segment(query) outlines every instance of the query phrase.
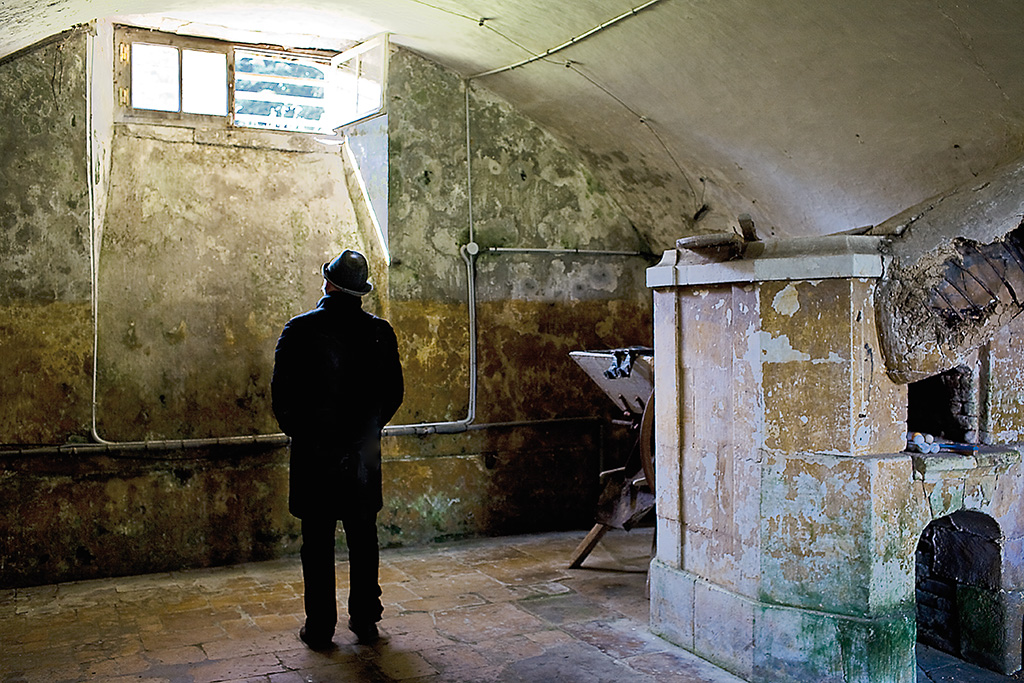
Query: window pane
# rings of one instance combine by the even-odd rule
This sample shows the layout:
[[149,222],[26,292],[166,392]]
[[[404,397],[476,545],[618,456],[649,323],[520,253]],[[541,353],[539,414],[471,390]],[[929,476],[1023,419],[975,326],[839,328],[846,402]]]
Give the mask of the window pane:
[[227,112],[227,55],[223,53],[189,50],[184,50],[182,54],[182,111],[189,113],[226,116]]
[[137,43],[132,43],[131,60],[131,99],[133,108],[177,112],[179,108],[179,80],[178,49],[172,46]]
[[383,104],[383,91],[382,86],[384,78],[384,65],[383,60],[384,50],[376,49],[365,52],[360,56],[359,61],[357,92],[357,109],[359,118],[368,115],[380,109]]
[[332,82],[331,90],[338,104],[330,107],[331,119],[329,127],[333,129],[359,119],[375,114],[383,109],[383,86],[386,68],[387,42],[383,37],[377,37],[333,58],[332,63],[337,67],[330,75]]
[[235,48],[235,102],[234,121],[237,125],[312,132],[329,132],[326,122],[326,73],[330,66],[312,59],[247,51]]

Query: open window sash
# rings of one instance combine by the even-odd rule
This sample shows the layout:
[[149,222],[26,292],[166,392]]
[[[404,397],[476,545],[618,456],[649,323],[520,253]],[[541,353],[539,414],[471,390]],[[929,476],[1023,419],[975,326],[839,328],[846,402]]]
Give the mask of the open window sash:
[[331,90],[341,99],[337,107],[338,117],[334,129],[369,118],[383,112],[385,107],[384,94],[385,93],[389,50],[388,34],[381,34],[337,55],[331,59],[331,64],[335,67],[331,77],[338,79],[338,87]]

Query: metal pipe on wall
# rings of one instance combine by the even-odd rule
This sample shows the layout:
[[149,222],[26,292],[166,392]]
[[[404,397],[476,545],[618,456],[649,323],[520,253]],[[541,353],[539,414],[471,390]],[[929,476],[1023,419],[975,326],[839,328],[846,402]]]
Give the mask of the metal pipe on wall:
[[[129,459],[148,459],[142,454],[156,454],[192,449],[229,446],[248,446],[261,445],[271,447],[280,447],[288,444],[291,438],[284,434],[267,434],[261,435],[242,436],[119,442],[105,441],[98,443],[68,444],[44,447],[30,447],[0,452],[0,457],[64,455],[107,455],[111,457],[118,457],[125,453],[132,453]],[[155,455],[151,459],[169,459]]]
[[480,250],[474,239],[474,219],[473,214],[471,161],[472,153],[470,123],[470,83],[464,80],[465,93],[466,154],[467,176],[468,243],[460,247],[460,253],[467,266],[467,290],[469,353],[469,400],[466,417],[460,420],[386,426],[382,433],[387,436],[393,436],[414,434],[455,433],[466,431],[476,418],[478,365],[477,356],[475,266],[474,262]]
[[477,361],[475,273],[474,259],[480,249],[473,241],[459,249],[467,267],[469,332],[469,403],[466,417],[461,420],[451,421],[430,422],[417,424],[386,426],[382,433],[387,436],[393,436],[414,434],[453,433],[465,431],[473,423],[476,414],[478,366]]
[[94,452],[113,453],[127,451],[162,451],[230,445],[251,445],[255,443],[283,445],[288,443],[288,437],[282,433],[201,438],[136,441],[111,441],[104,438],[98,433],[98,367],[99,345],[99,246],[98,237],[95,169],[97,163],[95,141],[97,135],[94,108],[96,35],[94,31],[87,31],[86,36],[86,93],[87,139],[89,219],[90,282],[93,343],[91,388],[90,433],[93,444],[79,444],[37,449],[23,449],[17,453],[43,454],[51,452],[63,453]]
[[96,135],[94,113],[95,36],[89,31],[86,35],[86,74],[87,144],[87,175],[89,206],[90,292],[93,329],[93,350],[92,359],[90,436],[96,442],[102,444],[111,444],[99,436],[97,429],[97,389],[98,367],[98,257],[95,176],[95,139]]
[[[168,445],[173,444],[175,448],[206,447],[213,445],[247,445],[259,442],[283,445],[289,442],[284,433],[172,440],[116,442],[105,439],[98,432],[98,410],[99,296],[98,253],[94,165],[95,150],[93,142],[95,137],[92,99],[95,38],[90,35],[87,53],[88,141],[89,168],[88,173],[90,212],[90,259],[93,326],[93,354],[91,400],[91,438],[99,448],[89,449],[104,452],[116,450],[169,450]],[[467,431],[475,420],[478,395],[478,376],[475,260],[481,250],[474,240],[474,222],[472,200],[470,85],[467,79],[465,85],[466,148],[467,162],[467,198],[469,242],[460,248],[460,254],[466,265],[469,338],[469,399],[466,417],[457,420],[386,426],[383,432],[385,436],[419,435],[442,433],[456,433]],[[595,250],[580,249],[488,247],[484,251],[497,254],[510,253],[577,254],[648,257],[652,255],[637,251]],[[61,452],[76,452],[85,450],[84,446],[65,446]],[[542,423],[546,420],[524,422],[519,424]],[[483,425],[479,428],[487,428],[493,425]]]
[[[143,453],[155,454],[210,447],[259,445],[271,447],[286,446],[291,438],[284,434],[142,441],[70,444],[41,447],[29,447],[0,451],[0,458],[31,456],[66,455],[104,455],[115,457],[127,452],[133,453],[128,459],[146,459]],[[486,423],[474,423],[459,431],[481,431],[485,430],[570,424],[596,424],[603,429],[605,422],[602,418],[593,416],[554,418]],[[414,456],[405,456],[394,459],[402,461],[429,459],[433,457],[418,458]],[[603,453],[603,433],[600,433],[599,451]],[[444,433],[454,433],[434,430],[423,434]],[[167,459],[154,455],[153,459]],[[398,425],[398,428],[411,427]],[[612,425],[619,422],[612,420]]]
[[489,247],[483,250],[486,252],[500,253],[541,254],[572,254],[591,255],[614,256],[634,256],[648,258],[657,257],[653,253],[639,251],[617,250],[599,250],[572,248],[525,248],[503,247]]

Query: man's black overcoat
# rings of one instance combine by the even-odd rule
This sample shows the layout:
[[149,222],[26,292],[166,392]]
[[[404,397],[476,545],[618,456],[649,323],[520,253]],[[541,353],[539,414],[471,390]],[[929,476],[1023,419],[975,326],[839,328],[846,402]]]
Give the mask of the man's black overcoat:
[[298,518],[315,517],[341,519],[348,512],[382,509],[380,436],[382,427],[390,420],[402,402],[404,386],[395,333],[389,323],[362,310],[358,297],[336,292],[322,298],[316,308],[293,318],[285,326],[277,344],[271,389],[274,413],[283,431],[291,437],[289,511]]

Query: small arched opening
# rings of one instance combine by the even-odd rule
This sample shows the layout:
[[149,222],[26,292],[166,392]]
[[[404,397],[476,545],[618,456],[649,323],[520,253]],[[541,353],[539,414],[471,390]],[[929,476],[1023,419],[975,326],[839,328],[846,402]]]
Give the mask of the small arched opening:
[[1004,612],[1001,593],[1002,534],[996,521],[984,513],[968,510],[961,510],[933,521],[923,531],[916,552],[917,641],[972,663],[994,670],[1000,670],[1003,657]]
[[908,385],[908,409],[907,422],[909,431],[930,434],[948,441],[976,443],[978,436],[977,383],[974,371],[968,366],[962,365]]

